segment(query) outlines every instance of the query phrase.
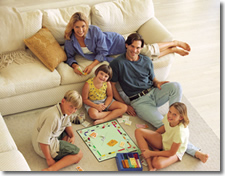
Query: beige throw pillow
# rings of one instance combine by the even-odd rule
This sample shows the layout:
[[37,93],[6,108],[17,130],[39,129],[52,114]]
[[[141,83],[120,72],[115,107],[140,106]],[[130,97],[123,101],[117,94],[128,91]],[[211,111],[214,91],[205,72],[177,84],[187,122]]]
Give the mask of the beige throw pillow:
[[60,46],[51,33],[47,28],[41,28],[36,34],[29,38],[24,40],[24,41],[26,45],[40,60],[46,67],[52,71],[58,66],[58,64],[67,59],[67,57],[64,51]]

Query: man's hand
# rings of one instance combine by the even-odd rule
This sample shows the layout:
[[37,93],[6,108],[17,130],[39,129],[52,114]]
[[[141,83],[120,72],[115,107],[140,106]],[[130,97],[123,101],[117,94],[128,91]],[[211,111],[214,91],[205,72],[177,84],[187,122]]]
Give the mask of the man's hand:
[[160,82],[156,82],[155,84],[155,88],[156,87],[161,90],[161,85],[162,85],[169,82],[170,81],[164,81]]
[[136,116],[136,113],[133,107],[129,105],[126,106],[128,107],[126,112],[127,114],[132,116]]

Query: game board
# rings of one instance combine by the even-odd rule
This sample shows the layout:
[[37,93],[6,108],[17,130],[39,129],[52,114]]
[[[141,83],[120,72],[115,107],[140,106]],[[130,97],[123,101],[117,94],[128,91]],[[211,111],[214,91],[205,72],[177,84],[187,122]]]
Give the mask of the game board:
[[140,150],[120,125],[117,120],[113,120],[108,122],[107,122],[97,125],[78,130],[77,131],[77,132],[91,151],[98,161],[102,161],[115,157],[117,153],[130,152],[136,151],[140,153]]

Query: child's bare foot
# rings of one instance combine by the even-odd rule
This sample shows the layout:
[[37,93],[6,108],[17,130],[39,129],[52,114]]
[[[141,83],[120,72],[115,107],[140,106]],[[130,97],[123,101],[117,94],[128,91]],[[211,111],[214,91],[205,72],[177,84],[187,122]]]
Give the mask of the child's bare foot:
[[202,151],[198,151],[195,153],[195,157],[199,159],[204,163],[207,162],[207,161],[209,157],[209,155],[201,152]]
[[156,168],[150,168],[149,171],[156,171]]
[[46,169],[42,169],[42,171],[52,171],[48,168],[44,168]]
[[189,45],[189,44],[186,43],[181,41],[174,40],[174,41],[176,45],[177,46],[183,48],[185,50],[190,51],[191,49]]
[[96,125],[100,124],[101,123],[106,122],[102,119],[98,119],[100,120],[95,120],[93,124]]

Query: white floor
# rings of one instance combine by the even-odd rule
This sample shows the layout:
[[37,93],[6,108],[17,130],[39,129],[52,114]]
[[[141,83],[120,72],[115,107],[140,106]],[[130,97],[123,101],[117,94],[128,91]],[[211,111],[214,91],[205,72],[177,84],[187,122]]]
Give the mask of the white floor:
[[170,74],[168,80],[180,82],[183,88],[183,92],[184,94],[206,122],[220,139],[220,2],[213,0],[169,0],[171,1],[163,0],[153,0],[155,7],[155,15],[168,29],[174,36],[174,38],[180,40],[188,42],[191,46],[192,50],[188,56],[182,57],[177,55]]
[[[166,27],[174,36],[174,38],[180,40],[188,42],[192,48],[190,55],[183,57],[177,56],[168,79],[168,80],[180,82],[183,88],[183,93],[197,110],[206,122],[220,139],[220,1],[216,0],[153,0],[155,8],[155,15]],[[21,1],[13,0],[0,0],[0,5],[9,5],[22,6],[41,3],[45,3],[59,1],[63,0],[19,0]]]

